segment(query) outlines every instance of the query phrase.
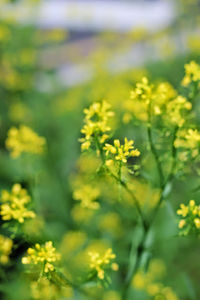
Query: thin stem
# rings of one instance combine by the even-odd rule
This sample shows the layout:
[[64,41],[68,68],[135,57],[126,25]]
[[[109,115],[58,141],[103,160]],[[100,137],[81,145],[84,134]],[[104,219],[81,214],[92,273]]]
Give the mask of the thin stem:
[[115,179],[127,192],[132,198],[137,209],[138,213],[140,216],[143,226],[144,230],[146,231],[147,226],[148,226],[143,214],[142,210],[139,204],[139,201],[135,195],[132,190],[130,190],[126,183],[126,182],[119,178],[106,167],[106,169],[111,177]]
[[52,278],[53,280],[56,275],[57,280],[59,277],[59,280],[60,284],[68,287],[69,286],[76,290],[81,294],[87,297],[87,299],[97,300],[101,300],[100,296],[96,295],[93,295],[80,286],[81,285],[74,282],[73,282],[69,279],[62,273],[57,270],[56,269],[53,273],[52,271]]
[[[115,179],[127,192],[131,196],[133,200],[139,215],[141,219],[144,230],[146,230],[147,226],[147,224],[145,218],[144,218],[142,210],[140,206],[139,201],[132,191],[129,188],[126,183],[121,178],[121,173],[119,177],[117,176],[112,172],[110,170],[105,164],[105,155],[98,139],[98,137],[94,140],[96,140],[96,144],[98,151],[99,149],[101,159],[104,167],[111,177]],[[121,172],[121,169],[120,171]]]
[[149,131],[150,135],[149,134],[150,139],[149,139],[151,147],[152,153],[154,150],[154,156],[157,162],[158,172],[159,170],[159,175],[162,176],[160,182],[161,188],[160,197],[151,217],[148,223],[144,222],[147,224],[146,229],[143,233],[143,236],[141,241],[138,247],[137,246],[136,256],[136,260],[134,265],[128,274],[127,279],[126,277],[124,288],[122,293],[123,297],[124,300],[126,300],[131,282],[134,275],[137,271],[140,265],[141,260],[145,246],[146,240],[149,232],[151,228],[158,213],[160,207],[164,199],[164,192],[167,185],[173,178],[174,174],[174,170],[176,165],[176,148],[174,147],[174,143],[176,136],[176,135],[178,128],[176,127],[174,131],[172,142],[172,160],[173,158],[171,169],[168,176],[164,184],[164,177],[160,174],[162,174],[162,170],[158,158],[157,153],[153,144],[152,136],[151,134],[151,130]]
[[157,151],[154,145],[153,140],[151,121],[151,102],[149,102],[148,111],[148,118],[147,131],[148,139],[151,151],[154,157],[156,164],[159,176],[160,185],[161,189],[164,183],[164,177],[161,165]]
[[175,146],[174,147],[175,138],[176,140],[176,135],[178,130],[178,126],[176,126],[174,130],[172,141],[172,146],[171,150],[172,156],[172,163],[170,171],[166,181],[165,185],[173,179],[174,173],[176,166],[176,160],[177,150]]

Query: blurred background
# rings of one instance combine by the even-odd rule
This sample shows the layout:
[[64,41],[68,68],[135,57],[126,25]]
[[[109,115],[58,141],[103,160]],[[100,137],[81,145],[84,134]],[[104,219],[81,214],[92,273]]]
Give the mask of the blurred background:
[[[80,156],[80,130],[83,124],[83,108],[95,101],[107,99],[116,113],[112,126],[115,136],[122,139],[126,136],[134,141],[147,161],[141,163],[144,168],[142,175],[151,185],[138,185],[138,192],[143,203],[155,194],[157,179],[152,157],[148,157],[142,117],[139,123],[131,124],[125,112],[124,102],[129,98],[131,88],[145,75],[155,82],[167,81],[180,92],[180,83],[184,74],[184,64],[193,59],[200,63],[200,0],[194,0],[45,0],[0,0],[0,175],[1,189],[10,189],[13,184],[18,182],[29,191],[34,202],[34,208],[38,217],[24,228],[29,237],[28,241],[21,236],[19,246],[14,249],[12,255],[13,264],[8,267],[8,280],[1,291],[1,295],[7,299],[29,299],[29,291],[23,276],[17,276],[22,270],[20,259],[27,247],[37,242],[52,240],[66,259],[64,266],[73,279],[85,268],[81,250],[95,239],[112,247],[123,270],[113,280],[112,290],[117,290],[124,278],[123,267],[127,266],[127,259],[132,239],[133,224],[137,224],[137,217],[133,205],[128,200],[113,206],[118,196],[118,189],[104,183],[102,190],[102,209],[96,213],[82,209],[74,199],[73,193],[78,186],[91,176],[97,166],[95,159]],[[199,240],[177,238],[177,222],[175,218],[175,212],[180,203],[188,201],[191,196],[189,186],[194,187],[198,186],[198,179],[193,174],[181,182],[175,183],[176,190],[173,195],[171,203],[164,207],[155,225],[153,236],[152,256],[164,260],[167,270],[166,285],[171,285],[181,300],[200,300],[199,280],[200,276],[199,253]],[[22,124],[27,125],[47,140],[47,152],[44,157],[27,159],[11,159],[5,145],[8,130],[13,126],[17,127]],[[146,300],[148,295],[132,292],[132,298]],[[84,299],[78,294],[69,294],[68,299]],[[102,295],[102,300],[119,300],[118,295],[114,298]],[[200,194],[198,189],[194,197],[198,198]],[[148,203],[151,209],[155,203]],[[178,300],[171,297],[166,300]],[[120,243],[123,236],[125,243]]]

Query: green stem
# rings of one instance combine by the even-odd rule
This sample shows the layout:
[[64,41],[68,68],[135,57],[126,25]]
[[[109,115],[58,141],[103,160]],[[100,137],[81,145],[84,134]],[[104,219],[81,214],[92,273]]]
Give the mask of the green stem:
[[[165,189],[169,182],[172,181],[174,175],[174,171],[176,164],[176,148],[174,147],[174,143],[176,136],[176,135],[178,128],[176,127],[174,131],[174,133],[172,141],[172,160],[173,158],[171,169],[167,178],[166,182],[164,184],[164,177],[160,174],[162,174],[162,169],[158,167],[159,175],[162,176],[160,181],[161,191],[159,200],[148,223],[147,224],[146,229],[143,233],[143,236],[139,245],[137,248],[136,255],[136,259],[135,263],[131,268],[126,278],[124,288],[122,292],[123,298],[123,300],[127,299],[129,289],[132,279],[134,275],[137,271],[140,265],[140,264],[145,247],[145,245],[147,238],[149,232],[151,228],[158,213],[160,207],[164,199],[164,195]],[[157,166],[161,165],[160,164],[158,158],[156,150],[154,153],[155,158],[157,162]],[[153,141],[151,137],[151,130],[150,133],[150,142],[153,147],[151,147],[151,150],[154,149]]]
[[66,277],[63,273],[56,271],[55,270],[55,274],[57,274],[59,278],[60,277],[62,284],[63,285],[69,287],[67,286],[71,286],[71,287],[76,290],[81,294],[87,297],[87,299],[97,300],[101,300],[101,297],[97,295],[93,295],[81,287],[80,285],[73,282]]
[[154,145],[153,140],[151,120],[151,102],[149,102],[148,111],[148,118],[147,131],[148,139],[151,151],[154,157],[156,164],[159,176],[160,185],[161,189],[164,183],[164,177],[161,165],[157,151]]
[[121,178],[121,167],[120,170],[120,175],[119,177],[117,176],[113,173],[110,170],[105,164],[105,155],[100,143],[98,139],[98,137],[97,136],[95,140],[96,142],[97,150],[99,150],[102,163],[105,169],[111,177],[117,181],[127,192],[132,198],[133,200],[139,215],[141,219],[144,230],[146,230],[147,226],[145,218],[144,218],[142,210],[140,206],[139,201],[132,191],[128,188],[127,184]]
[[124,181],[117,176],[109,170],[110,169],[106,167],[106,169],[109,175],[119,183],[120,183],[120,184],[126,191],[131,197],[133,200],[139,215],[141,219],[144,230],[146,231],[147,226],[148,226],[143,214],[142,210],[139,204],[139,201],[135,195],[132,191],[133,190],[130,190],[125,181]]

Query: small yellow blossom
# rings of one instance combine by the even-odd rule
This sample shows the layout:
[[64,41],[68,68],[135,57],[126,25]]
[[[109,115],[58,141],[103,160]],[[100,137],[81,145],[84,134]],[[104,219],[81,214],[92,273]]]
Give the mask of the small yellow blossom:
[[46,242],[42,247],[40,244],[36,244],[34,248],[28,248],[27,253],[27,255],[22,258],[22,263],[25,264],[32,264],[36,265],[40,264],[43,268],[44,272],[47,273],[54,270],[55,269],[54,264],[56,262],[59,260],[60,260],[60,254],[56,253],[56,249],[53,246],[53,245],[52,241],[48,241],[50,242]]
[[172,123],[180,127],[182,127],[185,121],[184,116],[183,118],[182,113],[184,110],[187,111],[191,110],[192,106],[190,102],[184,97],[180,96],[177,96],[176,98],[172,100],[167,103],[166,112],[167,117],[170,123]]
[[191,62],[185,65],[185,75],[182,81],[182,85],[186,87],[192,82],[196,82],[200,81],[200,65],[195,62],[196,61],[191,61]]
[[4,264],[8,263],[9,259],[9,255],[10,255],[12,249],[13,243],[11,239],[2,235],[0,235],[0,264]]
[[177,296],[176,295],[173,290],[169,287],[165,287],[160,281],[164,274],[165,267],[162,262],[163,261],[157,260],[152,260],[148,269],[147,272],[140,270],[134,275],[132,282],[133,287],[138,290],[142,290],[152,297],[154,297],[151,299],[155,299],[159,300],[163,299],[170,300],[178,300]]
[[101,256],[100,253],[96,252],[89,252],[90,260],[90,267],[91,269],[96,271],[97,273],[97,277],[101,280],[103,280],[105,277],[105,269],[110,268],[115,271],[118,271],[117,264],[113,264],[111,263],[116,257],[117,256],[113,253],[111,248],[110,248],[104,253],[105,254]]
[[9,128],[11,129],[8,132],[8,136],[6,140],[6,145],[7,149],[11,152],[11,157],[15,158],[19,157],[22,153],[41,154],[44,152],[44,148],[46,143],[45,138],[41,137],[40,137],[30,128],[26,126],[22,125],[21,125],[18,130],[16,127]]
[[[108,144],[106,142],[104,149],[106,152],[106,156],[111,156],[111,158],[121,162],[125,163],[127,162],[127,158],[132,157],[136,157],[140,155],[140,154],[139,150],[135,149],[134,148],[133,143],[134,145],[134,141],[133,140],[129,140],[129,142],[127,138],[125,138],[124,143],[125,144],[121,145],[119,140],[114,140],[114,145]],[[107,160],[109,165],[110,165],[111,161],[109,160]]]
[[108,138],[108,134],[107,134],[111,129],[108,125],[109,118],[113,116],[115,114],[109,110],[111,105],[106,102],[107,101],[104,101],[100,102],[96,102],[92,104],[89,108],[84,110],[85,116],[86,114],[84,121],[85,124],[80,132],[85,136],[79,140],[82,143],[81,148],[82,150],[86,150],[90,148],[91,144],[94,140],[94,138],[98,137],[99,141],[99,143],[104,143],[107,138]]
[[31,199],[26,190],[22,188],[20,184],[14,184],[10,193],[6,190],[3,190],[1,196],[1,200],[3,203],[1,204],[0,215],[1,215],[3,220],[5,221],[16,220],[20,223],[23,223],[25,219],[33,218],[35,217],[35,213],[27,208],[28,204],[30,203]]
[[151,99],[152,95],[152,93],[153,85],[149,84],[149,80],[145,77],[143,77],[141,81],[141,82],[136,83],[136,85],[135,89],[131,91],[131,93],[130,98],[134,100],[137,99],[144,101],[148,104]]
[[73,291],[71,287],[60,287],[54,284],[49,280],[45,277],[43,277],[38,281],[31,282],[31,295],[33,299],[40,300],[52,300],[64,298],[65,299],[71,299],[71,298],[73,295]]
[[180,209],[177,210],[177,214],[183,218],[179,221],[179,226],[178,224],[179,229],[182,229],[181,233],[184,235],[186,235],[191,231],[195,231],[199,229],[200,229],[200,206],[196,204],[194,200],[190,200],[188,205],[187,206],[183,204],[180,205]]
[[81,206],[84,208],[94,209],[94,210],[99,208],[99,203],[95,201],[98,197],[99,197],[100,193],[99,189],[87,184],[85,186],[85,184],[83,185],[74,191],[73,196],[74,199],[77,200],[81,201]]
[[193,129],[189,128],[191,129],[183,129],[178,131],[177,136],[174,143],[175,148],[183,148],[188,150],[189,151],[191,150],[192,157],[196,157],[199,153],[200,139],[200,133],[197,129]]

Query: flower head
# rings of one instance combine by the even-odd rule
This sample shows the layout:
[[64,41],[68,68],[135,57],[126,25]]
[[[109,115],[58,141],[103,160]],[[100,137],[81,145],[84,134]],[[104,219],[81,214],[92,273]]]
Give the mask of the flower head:
[[95,201],[98,197],[100,193],[98,188],[92,187],[92,186],[87,184],[83,184],[83,185],[74,191],[73,196],[75,200],[80,200],[81,202],[81,206],[85,208],[94,209],[98,209],[99,207],[99,203]]
[[48,241],[50,242],[46,242],[44,245],[36,244],[34,248],[28,248],[27,253],[27,255],[22,258],[22,263],[25,264],[29,264],[40,265],[42,266],[45,273],[47,273],[54,270],[54,263],[60,260],[60,254],[56,253],[56,249],[53,246],[52,241]]
[[6,146],[9,151],[11,151],[11,155],[14,159],[18,157],[23,153],[38,154],[42,154],[46,143],[45,138],[41,137],[40,137],[30,128],[26,126],[22,125],[21,125],[18,130],[16,127],[9,128],[11,129],[8,132],[8,136],[6,140]]
[[145,77],[143,77],[141,81],[141,82],[136,83],[136,87],[131,92],[130,98],[134,100],[135,99],[141,100],[146,102],[147,104],[151,100],[152,94],[153,85],[149,84],[149,80]]
[[[133,145],[134,143],[134,141],[132,140],[128,140],[126,137],[124,140],[124,144],[121,145],[119,140],[114,140],[114,145],[108,144],[106,142],[104,149],[106,152],[106,156],[109,157],[110,155],[111,160],[122,161],[120,162],[126,163],[128,158],[131,157],[136,157],[140,155],[140,154],[139,150],[135,149]],[[110,159],[106,161],[108,162],[106,163],[110,163]]]
[[33,218],[35,217],[35,213],[27,208],[28,204],[30,203],[31,199],[26,190],[22,188],[20,184],[14,184],[10,193],[6,190],[3,190],[1,195],[1,199],[2,203],[0,209],[0,216],[1,214],[3,220],[7,221],[14,220],[18,221],[19,223],[23,223],[25,219]]
[[181,234],[186,235],[190,233],[188,232],[198,232],[200,228],[200,206],[196,204],[194,200],[190,200],[188,205],[181,204],[179,210],[178,208],[177,213],[180,217],[181,215],[181,219],[179,222],[179,229],[181,229]]
[[89,108],[84,110],[85,116],[86,114],[84,121],[85,124],[80,132],[85,136],[79,140],[82,143],[81,148],[83,150],[87,150],[91,145],[94,139],[94,138],[98,136],[99,140],[100,143],[104,143],[107,138],[108,138],[108,134],[106,134],[110,131],[110,127],[108,125],[109,118],[113,116],[115,114],[109,110],[111,106],[105,101],[101,101],[103,102],[96,102],[92,104]]
[[175,148],[182,148],[188,151],[191,151],[192,157],[196,157],[199,153],[200,139],[200,133],[197,129],[193,129],[189,128],[190,129],[182,129],[178,131],[177,136],[174,143]]
[[97,272],[97,277],[101,280],[103,280],[105,277],[105,270],[109,268],[114,269],[112,270],[117,271],[117,264],[114,263],[113,265],[112,261],[116,258],[116,255],[113,253],[111,248],[110,248],[103,254],[105,255],[100,255],[100,253],[96,252],[89,252],[90,260],[90,268],[95,271]]
[[198,65],[195,61],[191,61],[191,62],[187,64],[183,67],[185,67],[185,75],[182,81],[182,85],[186,87],[192,82],[199,82],[200,80],[200,65]]
[[9,259],[9,255],[10,255],[12,249],[13,243],[11,239],[2,235],[0,235],[0,264],[4,264],[8,263]]
[[180,96],[177,96],[176,98],[168,102],[166,106],[166,115],[169,121],[174,124],[178,126],[178,127],[182,127],[185,121],[185,119],[182,114],[183,111],[190,111],[192,107],[191,103],[184,97]]

